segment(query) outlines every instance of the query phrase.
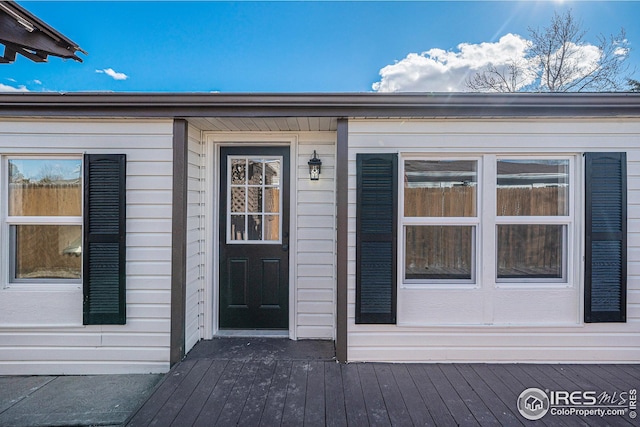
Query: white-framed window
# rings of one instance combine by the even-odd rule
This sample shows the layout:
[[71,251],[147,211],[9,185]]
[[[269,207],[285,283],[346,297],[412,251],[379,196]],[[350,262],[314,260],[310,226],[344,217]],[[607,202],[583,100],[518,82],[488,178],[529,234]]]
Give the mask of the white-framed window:
[[3,178],[0,182],[3,186],[4,211],[5,259],[8,264],[8,283],[80,283],[82,275],[82,163],[81,157],[61,156],[6,156],[3,160]]
[[479,159],[406,157],[401,163],[402,173],[404,179],[402,197],[402,221],[404,257],[403,270],[403,280],[405,284],[429,283],[474,284],[476,280],[477,238],[480,219],[478,206],[479,192],[478,180],[480,165]]
[[[505,156],[488,155],[464,157],[423,156],[405,154],[401,158],[401,200],[402,258],[400,262],[402,285],[409,287],[420,285],[450,285],[458,288],[467,284],[478,284],[478,277],[494,276],[491,280],[498,286],[521,286],[526,283],[548,285],[569,283],[569,261],[572,257],[572,246],[574,219],[573,195],[575,160],[573,156],[551,156],[547,155]],[[480,248],[487,248],[486,241],[495,241],[495,253],[480,253]],[[483,198],[483,194],[490,200],[495,200],[493,207]],[[493,264],[489,270],[487,263]]]
[[269,244],[278,244],[282,242],[282,191],[282,168],[283,160],[281,156],[264,157],[244,156],[228,156],[227,197],[227,243],[234,244],[264,243]]
[[567,264],[571,227],[573,223],[572,188],[573,163],[570,158],[541,156],[517,157],[497,157],[496,164],[496,282],[527,282],[566,283],[568,271]]

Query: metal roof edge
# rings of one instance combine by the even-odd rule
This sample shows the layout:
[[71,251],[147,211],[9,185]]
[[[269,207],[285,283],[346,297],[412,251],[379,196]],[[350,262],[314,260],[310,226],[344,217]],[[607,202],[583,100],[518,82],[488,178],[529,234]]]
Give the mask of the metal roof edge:
[[155,117],[159,118],[178,117],[302,117],[306,116],[333,117],[405,117],[552,116],[640,116],[640,93],[525,93],[509,94],[465,93],[95,93],[87,92],[59,93],[6,92],[0,94],[0,117],[31,115],[58,116]]

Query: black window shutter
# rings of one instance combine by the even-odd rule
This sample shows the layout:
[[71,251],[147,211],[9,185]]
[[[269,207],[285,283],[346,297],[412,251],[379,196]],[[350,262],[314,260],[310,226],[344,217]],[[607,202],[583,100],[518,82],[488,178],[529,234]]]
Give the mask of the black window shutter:
[[626,322],[627,242],[627,188],[626,153],[585,153],[585,216],[586,220],[585,253],[585,323],[601,322]]
[[88,153],[84,158],[84,228],[83,251],[83,324],[126,324],[125,280],[126,224],[126,183],[126,156],[122,154],[97,155]]
[[397,235],[397,204],[398,198],[397,179],[398,161],[397,154],[357,154],[357,200],[356,243],[356,323],[364,323],[396,324]]

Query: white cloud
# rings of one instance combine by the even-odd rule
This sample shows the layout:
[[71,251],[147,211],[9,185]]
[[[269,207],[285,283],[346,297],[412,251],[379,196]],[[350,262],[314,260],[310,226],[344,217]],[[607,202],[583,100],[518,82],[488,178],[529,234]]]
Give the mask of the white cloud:
[[42,81],[41,81],[37,79],[33,81],[33,83],[38,85],[42,85]]
[[[559,61],[564,61],[563,69],[572,70],[571,74],[573,78],[569,81],[574,81],[584,77],[599,67],[599,62],[602,56],[602,52],[598,47],[589,44],[583,45],[577,45],[573,43],[567,43],[566,50],[570,53],[563,58],[558,52],[550,61],[551,70],[559,66]],[[546,84],[546,73],[542,72],[542,84]]]
[[125,73],[117,72],[111,68],[105,68],[107,69],[97,70],[96,69],[96,73],[102,73],[106,74],[111,77],[115,80],[124,80],[128,79],[129,75],[128,77]]
[[1,83],[0,84],[0,92],[29,92],[29,90],[23,85],[16,87],[5,85]]
[[519,35],[507,34],[494,43],[485,42],[478,44],[461,43],[457,47],[458,51],[450,51],[434,48],[420,54],[410,53],[403,59],[391,65],[383,67],[380,71],[381,80],[373,84],[373,90],[380,92],[432,92],[463,91],[467,90],[465,83],[467,78],[491,64],[497,68],[502,67],[516,60],[520,61],[524,58],[529,42]]

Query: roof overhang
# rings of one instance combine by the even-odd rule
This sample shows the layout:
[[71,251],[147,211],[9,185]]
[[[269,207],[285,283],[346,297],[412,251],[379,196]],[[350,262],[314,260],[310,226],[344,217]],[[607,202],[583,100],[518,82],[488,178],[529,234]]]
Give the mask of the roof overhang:
[[0,1],[0,44],[4,44],[4,54],[0,58],[0,63],[10,63],[15,61],[17,53],[35,62],[45,62],[50,55],[83,62],[75,53],[79,51],[86,54],[77,44],[13,1]]
[[0,93],[0,117],[106,117],[156,118],[259,117],[407,118],[471,118],[494,117],[502,118],[549,117],[640,117],[640,93],[617,93],[525,94],[447,93],[421,94],[416,93],[390,94],[368,93],[278,94],[231,94],[209,93],[199,94],[165,93]]

